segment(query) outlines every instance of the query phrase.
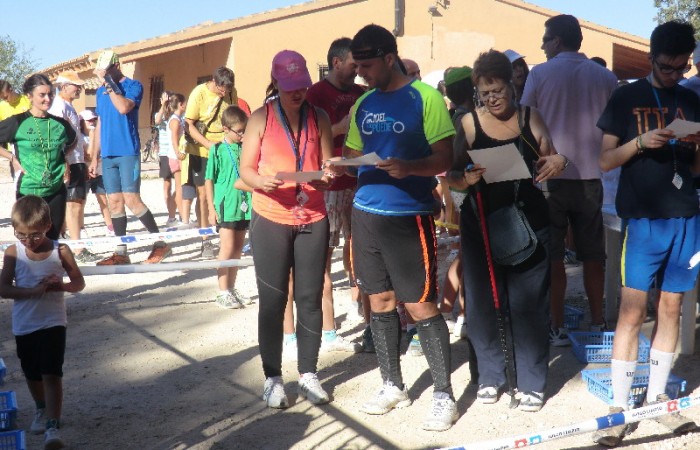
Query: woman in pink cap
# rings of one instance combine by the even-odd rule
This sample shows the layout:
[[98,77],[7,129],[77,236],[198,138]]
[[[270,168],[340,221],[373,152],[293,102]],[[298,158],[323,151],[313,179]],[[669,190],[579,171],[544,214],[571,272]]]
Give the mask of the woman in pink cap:
[[251,115],[246,131],[241,158],[240,176],[254,191],[252,201],[253,212],[250,224],[251,244],[255,251],[254,262],[256,270],[260,309],[258,331],[259,345],[265,376],[263,399],[270,408],[287,408],[289,403],[284,390],[281,367],[283,338],[283,317],[287,298],[290,269],[293,275],[294,296],[297,306],[298,367],[300,375],[298,390],[300,396],[315,404],[328,403],[329,397],[320,384],[316,374],[322,327],[321,298],[326,257],[328,249],[329,227],[322,190],[328,186],[329,176],[322,172],[323,162],[332,157],[333,144],[330,120],[325,112],[306,103],[306,92],[312,83],[304,58],[298,52],[283,50],[274,57],[271,70],[272,82],[268,88],[266,104]]

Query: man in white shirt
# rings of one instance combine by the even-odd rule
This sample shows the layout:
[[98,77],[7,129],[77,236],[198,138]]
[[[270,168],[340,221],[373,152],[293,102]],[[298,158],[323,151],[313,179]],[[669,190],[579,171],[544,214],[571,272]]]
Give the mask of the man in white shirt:
[[[65,224],[71,239],[80,239],[82,230],[84,226],[84,211],[87,192],[87,169],[79,116],[71,102],[80,97],[84,82],[75,71],[66,71],[59,74],[54,83],[58,91],[48,112],[53,115],[63,118],[69,122],[76,133],[79,144],[65,155],[66,162],[68,166],[66,173],[68,177],[67,184],[67,198]],[[81,263],[95,262],[101,258],[85,248],[73,248],[76,260]]]

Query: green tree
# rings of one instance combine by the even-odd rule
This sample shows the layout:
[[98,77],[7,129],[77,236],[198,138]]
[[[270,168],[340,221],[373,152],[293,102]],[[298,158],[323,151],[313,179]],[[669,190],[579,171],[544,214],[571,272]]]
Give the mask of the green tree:
[[655,7],[659,8],[656,19],[659,24],[672,20],[680,20],[690,22],[696,30],[695,38],[700,41],[700,6],[697,0],[654,0]]
[[20,90],[26,76],[36,71],[37,65],[29,52],[25,50],[22,44],[15,42],[9,35],[0,36],[0,78],[9,82],[15,90]]

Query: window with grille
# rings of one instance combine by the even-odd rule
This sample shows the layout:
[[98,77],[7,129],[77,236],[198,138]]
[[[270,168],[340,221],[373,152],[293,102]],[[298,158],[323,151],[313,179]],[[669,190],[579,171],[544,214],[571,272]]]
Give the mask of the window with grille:
[[319,64],[318,67],[319,80],[323,80],[328,74],[329,70],[329,66],[326,64]]
[[164,84],[162,75],[151,77],[150,82],[150,124],[154,126],[154,119],[155,115],[160,108],[160,98],[164,90]]

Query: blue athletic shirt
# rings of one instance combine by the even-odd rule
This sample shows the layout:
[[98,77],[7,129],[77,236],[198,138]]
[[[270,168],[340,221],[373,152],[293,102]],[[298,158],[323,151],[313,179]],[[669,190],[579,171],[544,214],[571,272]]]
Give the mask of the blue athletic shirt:
[[[408,160],[421,159],[432,155],[431,144],[454,135],[455,131],[442,95],[435,89],[420,81],[416,80],[395,91],[385,92],[374,89],[359,98],[355,105],[349,131],[346,140],[347,147],[367,154],[375,151],[383,160],[392,157]],[[435,185],[434,177],[411,176],[401,179],[393,178],[386,172],[373,166],[360,166],[358,174],[358,188],[354,201],[354,207],[367,212],[380,215],[397,216],[432,214],[434,202],[432,190]]]
[[135,106],[127,115],[120,114],[114,106],[104,86],[97,89],[96,96],[96,112],[100,120],[100,151],[102,157],[123,156],[137,156],[140,151],[140,140],[138,132],[138,120],[139,108],[143,95],[143,86],[139,81],[124,77],[124,80],[118,83],[124,93],[125,97],[135,102]]

